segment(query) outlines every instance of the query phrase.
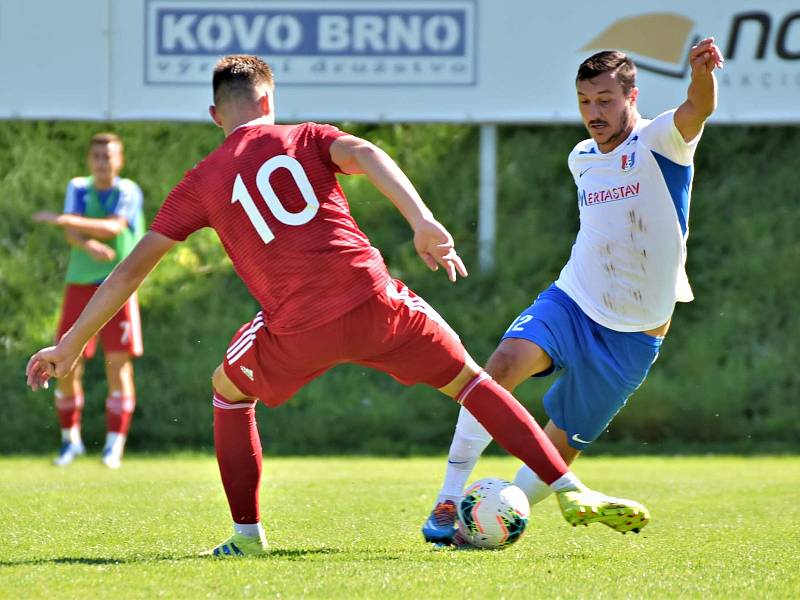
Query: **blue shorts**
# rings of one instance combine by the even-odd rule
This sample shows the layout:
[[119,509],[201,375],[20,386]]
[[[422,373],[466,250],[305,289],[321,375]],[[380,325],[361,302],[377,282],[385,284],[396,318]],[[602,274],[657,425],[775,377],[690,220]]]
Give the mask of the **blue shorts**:
[[611,330],[591,320],[568,295],[553,284],[539,295],[533,304],[518,316],[504,334],[503,339],[514,338],[530,340],[543,349],[553,359],[553,368],[535,376],[544,376],[556,371],[564,370],[544,396],[544,408],[556,426],[566,431],[570,446],[582,451],[602,433],[633,392],[640,386],[658,355],[663,338],[638,332],[628,333]]

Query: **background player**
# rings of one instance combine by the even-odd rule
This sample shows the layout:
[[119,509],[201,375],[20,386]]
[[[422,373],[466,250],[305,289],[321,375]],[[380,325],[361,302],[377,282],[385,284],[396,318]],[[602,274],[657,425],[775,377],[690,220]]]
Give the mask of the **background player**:
[[644,526],[649,518],[646,509],[636,502],[614,499],[586,489],[567,469],[557,451],[523,407],[474,363],[450,328],[422,299],[389,275],[382,258],[353,220],[335,173],[363,174],[394,203],[413,228],[415,249],[431,270],[443,266],[452,282],[467,274],[449,233],[433,217],[406,176],[388,156],[372,144],[325,124],[275,125],[274,86],[270,68],[256,56],[236,55],[223,58],[214,70],[212,118],[227,135],[222,145],[186,174],[162,205],[147,236],[103,284],[75,325],[54,348],[43,349],[30,358],[27,383],[35,390],[51,376],[66,375],[88,339],[139,285],[172,245],[205,226],[214,227],[236,270],[263,309],[237,332],[213,377],[214,433],[219,468],[234,522],[234,535],[213,550],[217,556],[256,555],[267,552],[258,499],[262,453],[254,416],[257,398],[271,408],[284,403],[302,386],[339,362],[352,362],[385,371],[404,384],[427,383],[464,404],[511,453],[517,455],[556,490],[564,516],[572,524],[600,521],[622,532]]
[[[579,193],[580,227],[570,258],[556,282],[538,296],[535,302],[513,321],[486,365],[486,371],[510,392],[529,377],[564,371],[544,396],[544,406],[550,419],[544,430],[569,465],[602,432],[646,376],[659,351],[677,301],[687,302],[693,299],[685,269],[693,156],[705,122],[716,107],[716,83],[713,71],[723,64],[721,52],[709,37],[690,49],[691,79],[685,103],[649,121],[638,114],[634,63],[621,52],[603,51],[581,63],[575,80],[582,121],[592,138],[579,143],[567,160]],[[450,448],[444,483],[435,505],[422,530],[426,541],[443,542],[455,535],[456,504],[479,457],[492,437],[462,406]],[[549,495],[549,488],[529,469],[523,465],[514,480],[535,504]]]
[[[41,211],[33,215],[33,220],[63,228],[65,237],[71,247],[62,310],[56,338],[60,339],[74,323],[100,284],[130,252],[145,232],[141,189],[133,181],[118,177],[124,163],[123,143],[114,133],[100,133],[92,137],[89,145],[88,164],[91,176],[73,178],[67,186],[63,214]],[[142,337],[137,299],[135,293],[99,332],[103,346],[109,394],[106,399],[107,435],[102,455],[103,464],[111,468],[119,468],[135,405],[135,390],[132,358],[142,355]],[[82,382],[83,360],[79,360],[72,371],[59,380],[55,394],[55,403],[62,431],[62,445],[54,464],[61,466],[69,465],[76,456],[85,453],[80,429],[84,395]],[[96,342],[92,336],[83,352],[83,357],[89,359],[95,354]]]

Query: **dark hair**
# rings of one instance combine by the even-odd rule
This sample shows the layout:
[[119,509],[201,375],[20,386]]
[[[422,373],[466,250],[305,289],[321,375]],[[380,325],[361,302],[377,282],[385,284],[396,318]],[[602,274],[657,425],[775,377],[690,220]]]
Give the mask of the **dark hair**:
[[635,85],[636,67],[632,60],[623,52],[606,50],[597,53],[584,60],[578,68],[576,82],[591,79],[603,73],[610,72],[620,84],[626,97]]
[[275,87],[272,71],[268,64],[258,57],[253,55],[229,55],[219,59],[214,68],[212,83],[215,105],[234,97],[241,97],[251,93],[254,88],[265,83],[271,88]]
[[96,145],[118,144],[120,148],[120,152],[124,151],[124,146],[120,137],[113,133],[109,132],[101,132],[93,135],[89,143],[89,151],[91,152],[92,147]]

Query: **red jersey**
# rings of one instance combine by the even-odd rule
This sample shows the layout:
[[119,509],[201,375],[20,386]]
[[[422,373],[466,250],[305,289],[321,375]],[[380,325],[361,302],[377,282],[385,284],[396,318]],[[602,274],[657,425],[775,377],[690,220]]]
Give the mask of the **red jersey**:
[[336,178],[337,167],[330,158],[330,144],[345,133],[332,126],[309,123],[294,125],[269,125],[253,121],[234,130],[218,148],[187,173],[167,197],[152,223],[152,230],[179,242],[195,231],[208,225],[216,231],[238,274],[263,309],[267,326],[274,334],[295,333],[332,321],[385,288],[390,277],[379,251],[374,248],[351,216],[346,198]]

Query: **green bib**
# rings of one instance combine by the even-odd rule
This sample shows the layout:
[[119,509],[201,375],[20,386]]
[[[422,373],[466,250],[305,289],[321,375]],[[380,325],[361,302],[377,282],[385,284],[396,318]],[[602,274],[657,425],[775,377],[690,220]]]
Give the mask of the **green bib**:
[[[122,261],[132,250],[144,234],[145,225],[143,212],[140,208],[135,218],[132,229],[129,225],[113,238],[97,240],[110,246],[115,252],[115,258],[110,261],[97,261],[85,250],[72,246],[66,277],[66,283],[84,284],[99,283],[107,277],[118,263]],[[87,187],[86,207],[83,216],[91,218],[108,218],[113,215],[110,210],[106,209],[95,188],[93,179],[89,176]],[[120,192],[119,187],[115,185],[105,204],[112,208],[116,205]]]

